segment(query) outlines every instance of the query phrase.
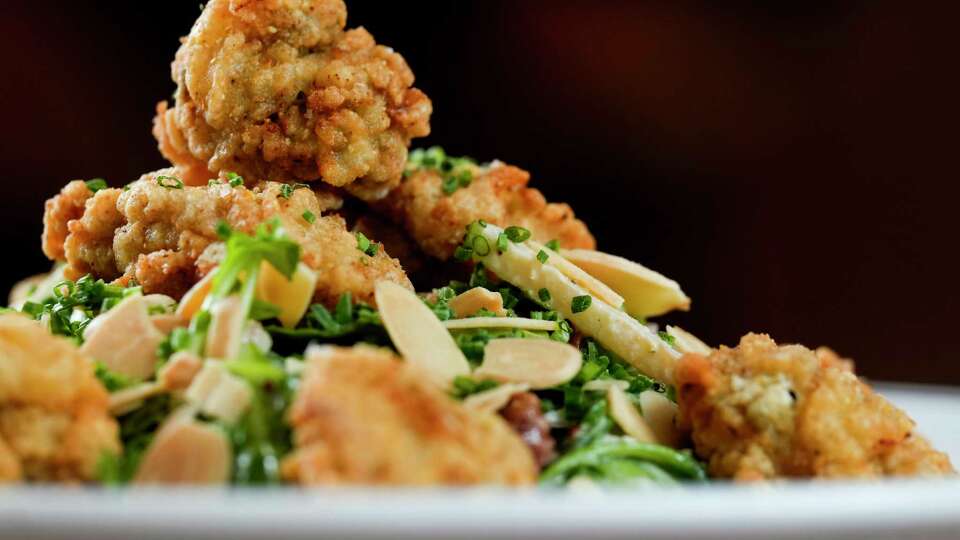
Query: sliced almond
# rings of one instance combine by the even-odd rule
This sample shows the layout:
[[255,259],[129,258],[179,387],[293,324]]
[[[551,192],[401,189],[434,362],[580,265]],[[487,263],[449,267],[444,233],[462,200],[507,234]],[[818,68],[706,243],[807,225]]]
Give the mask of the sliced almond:
[[148,308],[145,298],[137,295],[126,298],[110,310],[94,318],[83,332],[85,341],[80,350],[85,355],[101,362],[113,371],[131,378],[143,380],[151,377],[154,373],[156,361],[156,349],[166,337],[152,323],[148,314]]
[[677,448],[681,440],[681,435],[676,425],[676,419],[678,412],[678,407],[663,394],[650,390],[640,394],[640,402],[644,419],[656,437],[657,441],[661,444]]
[[14,309],[22,309],[23,304],[27,301],[38,302],[42,301],[52,295],[54,287],[65,279],[64,273],[67,265],[64,263],[57,263],[49,273],[36,275],[25,279],[15,284],[8,297],[9,306]]
[[464,319],[459,319],[443,321],[443,326],[448,330],[460,330],[484,328],[510,328],[534,331],[555,331],[557,328],[557,322],[553,321],[532,319],[516,317],[471,317]]
[[469,374],[470,370],[468,361],[437,317],[420,299],[417,295],[402,286],[386,281],[378,281],[375,286],[375,298],[384,325],[394,345],[406,361],[421,368],[439,385],[443,388],[449,387],[455,377]]
[[201,308],[212,287],[212,283],[216,273],[216,268],[192,286],[182,298],[176,310],[176,314],[189,321]]
[[165,389],[162,385],[156,382],[145,382],[110,394],[109,399],[109,409],[112,414],[117,415],[123,414],[137,408],[142,401],[155,395],[162,393]]
[[301,319],[312,301],[317,281],[317,273],[304,263],[299,263],[291,279],[287,278],[265,260],[261,265],[259,277],[257,283],[257,297],[262,300],[278,307],[280,312],[277,318],[285,328],[294,328]]
[[463,405],[467,408],[479,411],[494,413],[505,407],[513,395],[527,391],[531,387],[524,383],[505,383],[491,389],[468,396],[463,401]]
[[565,258],[562,254],[556,252],[537,242],[531,240],[526,242],[536,252],[542,250],[549,255],[546,263],[555,267],[563,274],[573,282],[589,292],[593,297],[604,302],[617,309],[623,309],[625,299],[613,289],[607,285]]
[[157,377],[158,382],[167,390],[183,390],[189,387],[192,382],[194,377],[199,373],[203,365],[202,359],[193,353],[186,351],[178,351],[172,355],[168,361],[159,371]]
[[617,386],[611,386],[608,391],[607,398],[610,415],[626,434],[641,442],[654,443],[658,442],[655,434],[623,390]]
[[677,350],[685,354],[692,353],[706,356],[711,354],[714,351],[702,341],[693,335],[679,327],[667,325],[666,328],[666,333],[674,338],[674,345]]
[[134,480],[138,484],[223,484],[228,481],[231,469],[232,453],[229,441],[221,429],[192,420],[183,420],[165,424],[157,433],[142,460]]
[[632,316],[643,318],[661,315],[676,309],[685,311],[689,309],[690,301],[677,282],[628,259],[593,250],[575,249],[561,251],[562,255],[575,265],[612,288],[625,299],[624,309]]
[[583,385],[582,389],[586,391],[598,391],[607,392],[613,386],[617,386],[622,390],[626,391],[630,384],[626,381],[617,379],[596,379],[587,382]]
[[475,314],[483,309],[490,311],[501,317],[507,315],[503,305],[503,299],[500,293],[492,291],[482,287],[475,287],[456,296],[447,303],[448,307],[452,310],[456,318],[464,318]]
[[187,326],[190,322],[174,313],[151,315],[150,319],[154,326],[159,331],[165,334],[171,333],[174,329]]
[[582,365],[582,356],[579,350],[568,344],[546,339],[505,338],[492,340],[485,346],[483,364],[475,371],[474,375],[481,378],[488,378],[505,382],[524,383],[535,389],[550,388],[567,382],[577,375]]
[[193,378],[184,396],[188,403],[192,404],[199,408],[203,404],[219,383],[221,379],[227,375],[227,371],[222,361],[216,360],[206,360],[199,371]]
[[206,356],[221,359],[230,359],[236,356],[239,352],[242,342],[246,319],[246,315],[242,309],[242,301],[238,295],[231,295],[214,302],[210,308],[211,318],[207,336],[206,350]]

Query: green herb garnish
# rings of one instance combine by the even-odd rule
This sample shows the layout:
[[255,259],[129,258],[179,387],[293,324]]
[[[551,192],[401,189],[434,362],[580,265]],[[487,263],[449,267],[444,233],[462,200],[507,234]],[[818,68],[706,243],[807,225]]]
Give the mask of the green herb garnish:
[[541,250],[537,253],[536,257],[538,261],[542,264],[545,264],[549,258],[549,255],[543,250]]
[[226,172],[225,175],[227,179],[230,186],[235,188],[243,185],[244,181],[243,177],[233,172]]
[[172,176],[162,175],[158,175],[156,179],[157,184],[164,188],[171,189],[184,189],[184,183],[178,178]]
[[551,298],[550,291],[546,288],[541,288],[538,292],[538,297],[542,303],[546,303],[550,302]]
[[525,228],[517,226],[509,226],[504,231],[511,242],[520,243],[528,240],[531,236],[531,231]]
[[357,231],[355,235],[357,242],[357,249],[363,253],[371,257],[375,256],[377,254],[379,245],[373,242],[361,232]]
[[106,189],[108,186],[104,178],[95,178],[94,179],[88,180],[85,183],[87,187],[91,192],[95,193],[103,189]]
[[572,300],[571,305],[571,309],[574,314],[582,312],[588,310],[592,303],[592,297],[588,295],[582,295],[580,296],[575,296]]

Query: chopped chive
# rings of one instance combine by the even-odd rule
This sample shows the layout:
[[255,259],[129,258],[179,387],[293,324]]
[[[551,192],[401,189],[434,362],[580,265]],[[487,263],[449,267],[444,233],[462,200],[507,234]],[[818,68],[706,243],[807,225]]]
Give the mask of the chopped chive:
[[498,253],[502,254],[507,251],[508,247],[508,236],[504,233],[499,233],[497,240],[497,245]]
[[523,242],[527,240],[531,237],[531,231],[522,227],[515,226],[511,226],[506,228],[504,232],[510,240],[515,243],[519,243]]
[[661,340],[662,340],[668,344],[672,347],[676,347],[676,341],[675,337],[664,331],[658,331],[657,333]]
[[546,247],[551,250],[554,251],[559,251],[560,247],[560,243],[557,239],[553,239],[546,243]]
[[572,300],[571,307],[572,313],[580,313],[587,310],[591,306],[592,302],[592,297],[588,295],[583,295],[581,296],[575,296]]
[[536,256],[538,261],[542,264],[546,263],[549,257],[549,256],[544,250],[540,250]]
[[95,178],[85,182],[86,186],[91,192],[95,193],[100,190],[104,189],[108,187],[106,181],[102,178]]
[[551,299],[551,294],[547,288],[541,288],[538,292],[538,296],[541,301],[545,303],[549,302]]
[[232,231],[228,223],[224,220],[220,220],[217,224],[215,229],[218,236],[221,240],[227,240],[230,236]]
[[298,189],[309,188],[309,186],[305,184],[299,183],[292,184],[285,184],[281,185],[280,190],[280,195],[282,198],[289,199],[292,195],[294,191]]
[[311,224],[313,224],[316,220],[316,215],[310,211],[308,210],[307,210],[303,212],[302,216],[304,220]]
[[357,231],[355,234],[357,241],[357,249],[367,255],[372,257],[372,256],[376,255],[379,245],[373,242],[361,232]]
[[458,246],[454,252],[454,259],[460,262],[464,262],[471,258],[472,254],[472,248],[468,248],[463,246]]
[[209,179],[208,182],[208,187],[211,186],[215,186],[219,184],[220,182],[216,179]]
[[232,187],[238,187],[244,184],[244,180],[243,177],[233,172],[226,172],[225,174],[228,180],[229,185]]
[[480,236],[476,236],[472,242],[472,251],[478,255],[482,257],[488,255],[490,252],[490,247],[488,242],[485,237]]
[[156,181],[159,186],[169,189],[183,189],[184,184],[181,180],[177,178],[172,176],[161,175],[156,177]]
[[451,176],[443,177],[442,184],[442,189],[445,195],[449,195],[453,194],[460,186],[457,178]]

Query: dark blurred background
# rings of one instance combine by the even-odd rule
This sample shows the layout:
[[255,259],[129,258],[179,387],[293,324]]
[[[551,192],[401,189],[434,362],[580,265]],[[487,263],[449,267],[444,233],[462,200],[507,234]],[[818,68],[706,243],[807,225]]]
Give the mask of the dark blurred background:
[[[536,184],[552,200],[569,201],[598,237],[601,249],[631,257],[680,281],[694,301],[692,312],[672,318],[711,343],[734,344],[745,331],[767,331],[780,341],[830,346],[857,360],[861,371],[869,377],[959,384],[960,376],[957,257],[957,81],[956,13],[924,2],[716,2],[484,1],[439,3],[352,1],[348,25],[365,25],[379,41],[401,51],[417,74],[417,85],[434,100],[433,135],[419,144],[442,144],[450,153],[507,161],[531,170]],[[164,164],[149,133],[154,104],[173,92],[168,63],[199,11],[197,2],[12,2],[0,7],[3,74],[0,85],[5,125],[0,153],[4,177],[2,290],[18,278],[47,268],[39,247],[43,201],[70,179],[99,177],[120,185]]]

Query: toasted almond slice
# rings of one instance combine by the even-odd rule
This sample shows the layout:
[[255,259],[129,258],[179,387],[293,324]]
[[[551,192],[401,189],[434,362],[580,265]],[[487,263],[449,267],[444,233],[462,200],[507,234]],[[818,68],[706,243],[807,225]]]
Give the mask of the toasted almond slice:
[[448,307],[453,311],[456,318],[464,318],[475,314],[483,308],[500,316],[506,316],[506,311],[503,305],[503,299],[500,293],[492,291],[482,287],[475,287],[456,296],[447,303]]
[[174,313],[151,315],[150,319],[156,329],[162,333],[169,334],[176,328],[188,326],[189,321]]
[[186,351],[178,351],[171,356],[169,360],[160,370],[157,377],[159,383],[167,390],[182,390],[188,388],[203,366],[203,360],[193,353]]
[[618,386],[620,389],[625,391],[629,387],[629,383],[627,381],[615,379],[596,379],[588,382],[583,385],[582,389],[586,391],[598,391],[607,392],[613,386]]
[[470,370],[468,361],[451,336],[436,316],[414,293],[399,285],[386,281],[378,281],[375,286],[375,298],[384,325],[394,345],[406,361],[423,369],[441,388],[448,388],[455,377],[469,374]]
[[676,424],[676,418],[678,411],[677,405],[671,401],[663,394],[651,390],[640,393],[640,400],[643,416],[659,443],[676,448],[682,439]]
[[231,468],[232,454],[229,442],[223,431],[218,428],[192,420],[180,420],[167,423],[159,430],[142,460],[134,480],[138,484],[225,484],[229,478]]
[[491,389],[471,395],[463,400],[463,405],[467,408],[474,410],[495,413],[507,405],[513,395],[529,390],[529,385],[522,383],[505,383]]
[[574,264],[613,289],[625,299],[624,309],[632,316],[643,318],[660,315],[676,309],[685,311],[689,309],[690,301],[677,282],[628,259],[593,250],[575,249],[561,251],[562,255]]
[[616,309],[622,309],[625,302],[624,298],[608,285],[588,273],[560,254],[535,241],[530,240],[526,243],[536,252],[543,250],[548,256],[546,264],[554,266],[564,275],[576,284],[586,290],[595,298],[605,302]]
[[207,340],[205,352],[208,357],[223,359],[231,359],[237,355],[241,347],[246,321],[246,315],[241,308],[242,300],[238,295],[232,295],[215,301],[210,308],[211,318],[207,336]]
[[483,364],[473,373],[477,377],[515,383],[525,383],[535,389],[549,388],[568,382],[578,373],[582,364],[582,356],[579,350],[568,344],[546,339],[505,338],[492,340],[485,346]]
[[221,361],[217,360],[207,360],[196,375],[192,379],[191,383],[187,389],[184,396],[187,402],[192,404],[200,408],[217,386],[222,378],[228,374],[225,367]]
[[201,308],[205,299],[211,290],[213,280],[216,273],[216,268],[192,286],[182,298],[176,310],[176,314],[189,321]]
[[691,353],[705,355],[710,355],[714,350],[693,335],[679,327],[667,325],[666,330],[667,334],[673,337],[675,342],[675,348],[682,353],[686,354]]
[[157,358],[156,349],[166,337],[152,323],[148,314],[148,307],[144,297],[139,295],[126,298],[110,310],[96,317],[84,330],[84,343],[81,347],[81,352],[85,355],[101,362],[113,371],[132,378],[143,380],[153,375]]
[[448,330],[461,330],[483,328],[511,328],[535,331],[556,331],[558,322],[552,321],[515,317],[473,317],[469,318],[443,321],[443,326]]
[[67,265],[64,263],[57,263],[49,273],[36,275],[25,279],[15,284],[8,297],[9,306],[14,309],[22,309],[23,304],[27,301],[39,302],[51,296],[55,286],[64,281],[64,273]]
[[[681,354],[662,340],[650,329],[623,311],[603,302],[593,301],[588,309],[574,313],[572,304],[575,297],[591,294],[587,290],[574,282],[553,265],[539,263],[537,253],[526,244],[511,244],[505,252],[500,253],[495,249],[490,249],[484,254],[473,253],[484,265],[502,279],[518,287],[531,297],[537,297],[539,289],[546,289],[551,293],[550,307],[569,319],[582,334],[595,339],[603,346],[647,375],[667,384],[673,383],[675,365]],[[500,229],[488,224],[476,232],[484,238],[489,246],[495,246]]]
[[109,409],[112,414],[117,415],[123,414],[135,408],[144,400],[155,395],[162,393],[166,390],[162,385],[156,382],[145,382],[110,394],[109,399]]
[[277,318],[285,328],[293,328],[301,319],[312,301],[317,281],[317,273],[304,263],[299,263],[291,280],[287,278],[265,260],[261,265],[259,277],[257,283],[257,298],[275,305],[281,310]]
[[619,386],[611,386],[608,391],[607,397],[610,415],[626,434],[641,442],[658,443],[655,434],[625,393]]

